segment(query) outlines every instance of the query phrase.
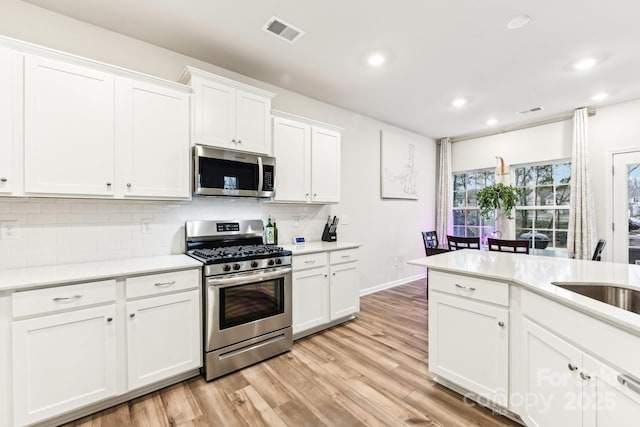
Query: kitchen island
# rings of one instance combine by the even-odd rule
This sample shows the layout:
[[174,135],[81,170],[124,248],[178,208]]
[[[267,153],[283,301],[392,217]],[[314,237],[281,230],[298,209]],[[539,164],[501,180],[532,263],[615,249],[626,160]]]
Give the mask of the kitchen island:
[[410,264],[429,268],[429,368],[436,381],[464,395],[465,401],[485,405],[530,426],[611,426],[630,425],[640,419],[640,315],[579,294],[555,285],[572,283],[611,284],[640,291],[640,266],[470,250],[463,250],[409,261]]

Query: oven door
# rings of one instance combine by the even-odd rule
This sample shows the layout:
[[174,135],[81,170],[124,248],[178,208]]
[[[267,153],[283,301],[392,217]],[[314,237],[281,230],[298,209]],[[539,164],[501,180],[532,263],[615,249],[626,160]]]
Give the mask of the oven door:
[[210,351],[257,337],[261,335],[291,326],[292,322],[291,300],[292,286],[292,278],[291,267],[280,267],[256,272],[219,276],[207,278],[205,342],[206,351]]

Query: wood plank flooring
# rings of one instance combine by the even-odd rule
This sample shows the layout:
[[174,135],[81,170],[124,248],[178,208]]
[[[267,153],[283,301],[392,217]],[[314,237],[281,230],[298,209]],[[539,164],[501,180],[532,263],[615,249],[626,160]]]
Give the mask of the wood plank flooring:
[[68,427],[155,426],[363,426],[512,426],[516,424],[485,409],[466,405],[461,396],[433,382],[428,375],[426,280],[411,283],[363,297],[358,319],[294,342],[292,351],[208,383],[197,377],[70,423]]

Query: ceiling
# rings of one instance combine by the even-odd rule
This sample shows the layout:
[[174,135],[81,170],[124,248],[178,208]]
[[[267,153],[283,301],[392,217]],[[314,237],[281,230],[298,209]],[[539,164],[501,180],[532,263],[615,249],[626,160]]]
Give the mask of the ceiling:
[[[305,95],[431,137],[457,136],[503,129],[568,113],[577,107],[605,105],[640,98],[640,24],[640,2],[634,0],[315,0],[24,0],[29,3],[215,64],[240,73]],[[274,15],[304,31],[304,35],[293,45],[262,30],[264,25]],[[530,23],[519,30],[508,30],[507,23],[518,15],[530,15]],[[367,55],[373,51],[383,52],[388,60],[375,69],[367,64]],[[580,71],[571,67],[575,62],[588,56],[599,61],[593,68]],[[469,100],[463,108],[452,107],[451,102],[460,96]],[[595,102],[590,98],[599,91],[610,94],[604,101]],[[516,112],[541,106],[543,111],[519,116]],[[486,123],[490,117],[498,120],[492,128]]]

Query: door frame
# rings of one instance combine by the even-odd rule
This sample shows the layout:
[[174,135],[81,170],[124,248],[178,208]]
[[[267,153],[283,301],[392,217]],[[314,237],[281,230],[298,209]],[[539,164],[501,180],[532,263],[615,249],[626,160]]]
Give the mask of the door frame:
[[[605,201],[609,207],[606,211],[605,218],[606,238],[608,243],[613,247],[615,243],[613,239],[614,209],[614,200],[613,196],[614,190],[614,156],[616,155],[634,153],[640,153],[640,144],[637,147],[609,150],[607,158],[606,167],[609,172],[605,172],[605,188],[610,189],[607,192]],[[605,251],[603,254],[603,260],[613,262],[612,251]]]

